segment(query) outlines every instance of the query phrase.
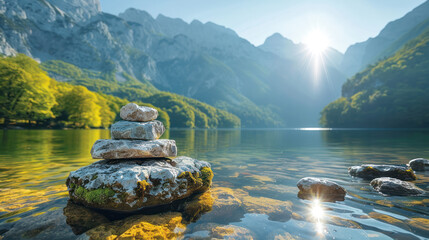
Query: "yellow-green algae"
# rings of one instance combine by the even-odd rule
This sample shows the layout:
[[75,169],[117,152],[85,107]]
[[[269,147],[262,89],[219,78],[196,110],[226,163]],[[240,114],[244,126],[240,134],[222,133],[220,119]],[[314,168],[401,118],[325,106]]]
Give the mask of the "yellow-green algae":
[[143,180],[138,182],[137,183],[138,187],[141,192],[143,193],[151,187],[151,184],[146,181],[147,180]]
[[86,202],[90,203],[99,204],[103,204],[108,202],[109,198],[113,197],[115,195],[115,191],[109,188],[103,188],[91,190],[88,190],[83,187],[79,186],[74,190],[74,194],[78,197],[84,199],[85,199]]
[[100,225],[86,232],[86,235],[90,237],[90,239],[174,239],[182,237],[187,225],[182,223],[182,215],[177,212],[168,212],[152,215],[137,215],[122,220],[118,220],[113,222]]

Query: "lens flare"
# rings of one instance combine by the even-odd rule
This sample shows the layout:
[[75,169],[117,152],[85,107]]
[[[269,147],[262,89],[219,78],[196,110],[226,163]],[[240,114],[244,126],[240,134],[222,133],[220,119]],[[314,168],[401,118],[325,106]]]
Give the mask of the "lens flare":
[[309,32],[304,39],[303,43],[304,43],[310,65],[312,65],[313,75],[315,87],[317,86],[321,78],[321,72],[324,72],[326,75],[326,70],[325,61],[327,50],[330,43],[329,39],[325,33],[318,28]]
[[324,232],[324,226],[323,221],[325,214],[323,207],[319,199],[314,199],[312,202],[310,210],[310,212],[315,224],[315,229],[317,233],[317,234],[322,235]]
[[317,29],[308,33],[304,41],[304,45],[305,43],[307,50],[311,53],[309,54],[318,55],[322,55],[328,47],[329,45],[329,40],[327,36],[321,30]]

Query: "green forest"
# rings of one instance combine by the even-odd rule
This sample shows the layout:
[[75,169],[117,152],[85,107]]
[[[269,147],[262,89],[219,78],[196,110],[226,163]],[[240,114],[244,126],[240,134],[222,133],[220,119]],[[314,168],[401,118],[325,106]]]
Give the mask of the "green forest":
[[410,41],[401,49],[392,56],[366,68],[366,69],[347,80],[342,89],[342,97],[331,103],[323,109],[320,122],[323,126],[330,127],[367,127],[402,128],[429,127],[429,87],[428,83],[429,77],[429,29],[416,38]]
[[240,126],[240,119],[234,115],[225,111],[217,109],[207,104],[175,94],[159,91],[148,82],[139,82],[127,74],[123,74],[124,84],[117,81],[114,71],[104,73],[80,69],[73,65],[58,61],[51,61],[41,64],[29,57],[22,54],[13,57],[0,57],[0,119],[4,125],[16,125],[30,127],[63,128],[107,128],[115,121],[119,120],[119,111],[121,107],[131,101],[141,105],[155,107],[159,112],[158,119],[164,123],[166,127],[207,128],[223,127],[227,128]]

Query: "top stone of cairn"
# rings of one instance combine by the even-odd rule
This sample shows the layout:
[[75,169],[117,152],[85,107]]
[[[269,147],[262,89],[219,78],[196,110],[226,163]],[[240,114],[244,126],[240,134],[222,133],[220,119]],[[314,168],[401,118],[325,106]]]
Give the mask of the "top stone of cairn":
[[158,117],[158,112],[156,109],[148,107],[142,106],[138,106],[137,104],[133,103],[129,103],[121,108],[120,113],[120,117],[124,120],[128,121],[141,122],[146,122],[154,120]]

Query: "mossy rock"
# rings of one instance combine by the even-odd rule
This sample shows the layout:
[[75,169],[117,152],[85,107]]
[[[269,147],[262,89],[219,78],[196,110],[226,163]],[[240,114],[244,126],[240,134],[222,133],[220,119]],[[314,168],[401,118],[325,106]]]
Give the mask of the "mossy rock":
[[213,177],[213,173],[209,163],[186,157],[178,157],[172,160],[168,159],[130,160],[103,160],[82,168],[70,173],[66,183],[70,197],[74,202],[82,204],[89,207],[108,210],[121,211],[134,211],[147,207],[151,207],[168,204],[174,201],[185,198],[195,193],[204,192],[210,188]]
[[349,174],[354,177],[362,178],[368,180],[372,180],[376,178],[384,177],[388,177],[395,178],[406,181],[416,180],[416,176],[413,170],[409,166],[405,165],[381,165],[365,164],[360,166],[353,166],[348,169]]

